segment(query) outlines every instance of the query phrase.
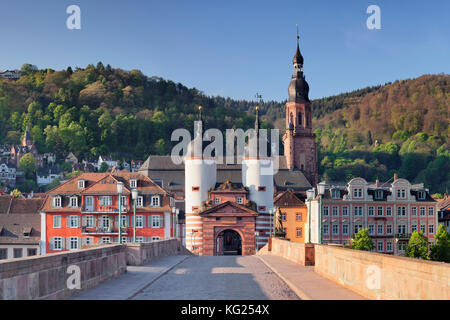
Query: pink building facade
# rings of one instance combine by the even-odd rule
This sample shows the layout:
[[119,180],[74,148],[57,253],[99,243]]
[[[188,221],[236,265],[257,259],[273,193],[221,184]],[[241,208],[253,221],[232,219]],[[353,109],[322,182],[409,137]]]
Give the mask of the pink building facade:
[[437,202],[431,198],[428,189],[424,188],[423,184],[416,184],[412,185],[409,181],[395,177],[393,183],[369,183],[361,178],[352,179],[347,185],[331,184],[326,184],[325,193],[322,197],[322,243],[349,244],[360,228],[367,228],[374,244],[374,251],[388,254],[403,255],[412,232],[422,230],[430,243],[434,243],[434,237],[438,227]]

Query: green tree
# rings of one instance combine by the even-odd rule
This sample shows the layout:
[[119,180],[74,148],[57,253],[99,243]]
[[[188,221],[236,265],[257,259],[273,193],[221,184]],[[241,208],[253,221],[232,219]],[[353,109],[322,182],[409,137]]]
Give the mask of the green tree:
[[424,236],[422,231],[419,232],[415,231],[412,234],[408,244],[405,249],[405,256],[409,257],[414,258],[428,259],[428,241],[426,236]]
[[106,172],[109,168],[108,164],[106,162],[102,162],[99,169],[99,172],[103,172],[102,173]]
[[23,171],[24,171],[26,179],[35,179],[36,167],[36,162],[34,157],[32,153],[27,153],[20,159],[19,164],[19,168]]
[[436,243],[435,245],[431,245],[430,252],[430,259],[436,261],[440,261],[450,263],[450,234],[448,233],[443,225],[439,225],[437,233],[435,237]]
[[351,243],[352,249],[359,250],[369,251],[373,249],[374,247],[373,243],[369,235],[369,230],[366,228],[359,230],[354,239]]

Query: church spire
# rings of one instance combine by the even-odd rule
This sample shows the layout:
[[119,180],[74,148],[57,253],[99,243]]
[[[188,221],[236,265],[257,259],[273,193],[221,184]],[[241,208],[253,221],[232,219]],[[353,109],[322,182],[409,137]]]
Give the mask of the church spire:
[[297,48],[293,60],[294,71],[291,82],[288,89],[289,93],[289,101],[298,103],[309,102],[309,96],[308,98],[309,90],[309,86],[305,79],[303,72],[303,66],[304,60],[301,54],[299,46],[299,40],[300,38],[297,30]]

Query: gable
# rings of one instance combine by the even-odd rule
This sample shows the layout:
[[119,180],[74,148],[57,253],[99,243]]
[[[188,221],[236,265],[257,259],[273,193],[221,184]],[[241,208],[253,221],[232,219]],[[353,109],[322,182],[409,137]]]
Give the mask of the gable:
[[222,203],[205,210],[199,214],[202,216],[208,215],[209,216],[221,216],[225,215],[242,216],[257,216],[258,214],[257,212],[250,209],[244,206],[239,205],[233,202],[228,201],[223,203]]

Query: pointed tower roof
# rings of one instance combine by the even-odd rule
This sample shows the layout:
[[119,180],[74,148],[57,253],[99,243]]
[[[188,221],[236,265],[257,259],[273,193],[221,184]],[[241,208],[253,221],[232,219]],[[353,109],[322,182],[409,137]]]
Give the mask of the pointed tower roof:
[[297,35],[297,47],[296,54],[294,56],[293,60],[293,64],[298,64],[303,65],[304,61],[303,56],[301,54],[299,47],[299,35]]

